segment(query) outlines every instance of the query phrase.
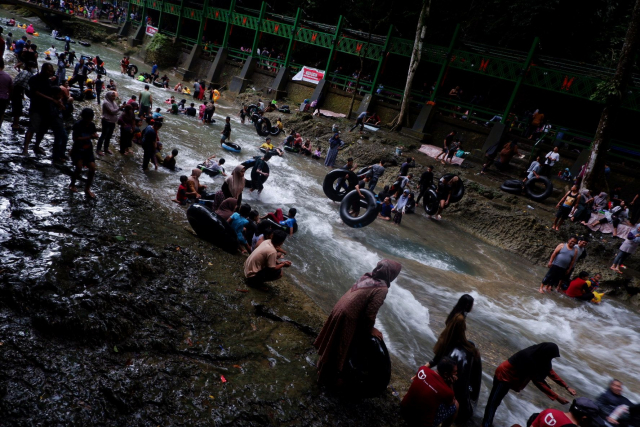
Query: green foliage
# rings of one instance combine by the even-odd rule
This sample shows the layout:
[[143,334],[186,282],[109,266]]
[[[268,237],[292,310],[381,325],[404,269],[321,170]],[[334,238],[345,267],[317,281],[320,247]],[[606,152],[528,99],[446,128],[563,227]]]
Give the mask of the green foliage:
[[621,93],[619,89],[612,79],[610,79],[600,82],[597,86],[596,92],[590,96],[590,100],[600,102],[607,103],[610,99],[615,98],[621,98]]
[[176,47],[172,38],[157,32],[151,39],[146,48],[145,62],[149,63],[156,62],[161,67],[168,67],[176,65],[180,55],[180,50]]

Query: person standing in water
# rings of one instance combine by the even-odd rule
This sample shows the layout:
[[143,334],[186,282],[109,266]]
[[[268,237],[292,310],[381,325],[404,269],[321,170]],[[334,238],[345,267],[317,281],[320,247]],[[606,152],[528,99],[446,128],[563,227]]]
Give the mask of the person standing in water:
[[553,371],[552,359],[560,357],[559,347],[554,343],[546,342],[531,346],[516,353],[497,367],[495,372],[491,391],[485,409],[482,427],[492,427],[496,410],[510,389],[520,393],[532,380],[534,385],[544,393],[552,400],[556,400],[562,404],[568,404],[568,400],[554,392],[544,380],[548,377],[567,390],[572,396],[576,396],[576,391],[568,386],[564,380]]
[[466,339],[466,316],[472,311],[474,300],[471,295],[463,294],[460,298],[448,316],[445,322],[445,328],[438,338],[434,348],[434,357],[425,367],[437,366],[443,358],[448,357],[454,361],[458,368],[458,378],[453,387],[459,407],[456,422],[463,424],[471,418],[480,393],[482,373],[482,363],[480,353],[474,344]]
[[220,140],[221,146],[225,141],[229,142],[230,138],[231,130],[230,121],[230,117],[227,116],[225,120],[225,125],[223,130],[222,133],[221,142]]
[[572,269],[578,256],[578,251],[576,247],[578,237],[572,236],[566,244],[559,244],[552,254],[548,264],[549,270],[543,279],[539,289],[539,293],[545,293],[545,287],[547,291],[551,291],[553,287],[557,287],[559,283]]
[[382,333],[374,327],[378,311],[384,302],[391,284],[398,276],[402,268],[400,263],[386,259],[382,259],[371,273],[364,274],[337,302],[314,343],[319,355],[318,366],[318,384],[333,387],[339,387],[343,385],[344,381],[342,377],[344,367],[351,346],[370,336],[375,336],[382,340]]

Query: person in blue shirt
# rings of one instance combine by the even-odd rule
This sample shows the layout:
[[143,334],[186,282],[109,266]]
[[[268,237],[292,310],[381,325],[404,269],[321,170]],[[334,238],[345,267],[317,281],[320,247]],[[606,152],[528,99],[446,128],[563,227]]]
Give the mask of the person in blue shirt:
[[151,72],[152,75],[156,75],[157,74],[158,66],[154,61]]
[[290,236],[293,235],[294,231],[294,227],[297,222],[295,218],[295,217],[297,213],[297,209],[295,208],[290,208],[288,214],[288,219],[279,222],[280,225],[283,225],[289,227],[289,232]]
[[250,251],[250,247],[247,241],[244,236],[245,226],[249,224],[248,216],[249,216],[251,212],[251,208],[249,204],[245,204],[240,207],[239,212],[235,212],[228,220],[231,226],[235,231],[237,235],[240,250],[242,254],[246,254]]
[[392,220],[391,219],[391,213],[394,207],[394,206],[391,202],[390,197],[385,197],[381,205],[380,210],[378,217],[386,221]]
[[15,42],[14,53],[17,57],[21,57],[20,56],[24,47],[26,43],[27,37],[25,36],[21,36],[23,37]]

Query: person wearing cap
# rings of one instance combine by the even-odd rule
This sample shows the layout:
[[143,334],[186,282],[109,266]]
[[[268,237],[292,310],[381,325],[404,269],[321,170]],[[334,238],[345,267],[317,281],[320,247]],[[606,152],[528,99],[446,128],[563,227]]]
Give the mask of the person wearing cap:
[[590,427],[600,427],[605,425],[602,419],[598,414],[598,406],[588,398],[581,397],[574,400],[568,412],[563,412],[556,409],[547,409],[537,414],[531,415],[537,415],[530,425],[532,427],[562,427],[567,426]]
[[514,354],[507,360],[501,363],[495,372],[491,391],[485,409],[481,427],[492,427],[496,410],[510,390],[520,392],[531,382],[551,399],[567,405],[568,400],[554,392],[545,381],[547,377],[566,389],[570,395],[576,396],[576,391],[568,386],[566,382],[553,370],[552,360],[561,356],[557,344],[549,342],[544,342],[524,349]]

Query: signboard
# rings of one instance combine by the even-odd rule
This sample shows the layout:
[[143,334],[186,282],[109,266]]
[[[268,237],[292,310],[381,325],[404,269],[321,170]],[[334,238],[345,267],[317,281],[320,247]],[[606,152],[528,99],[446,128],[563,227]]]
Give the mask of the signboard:
[[157,27],[153,27],[149,25],[147,25],[146,30],[146,35],[151,36],[153,36],[158,32],[158,28]]
[[324,78],[325,71],[312,68],[308,67],[304,67],[294,76],[293,76],[292,80],[304,81],[312,83],[317,84]]

